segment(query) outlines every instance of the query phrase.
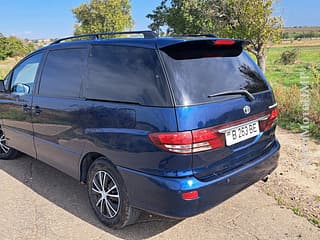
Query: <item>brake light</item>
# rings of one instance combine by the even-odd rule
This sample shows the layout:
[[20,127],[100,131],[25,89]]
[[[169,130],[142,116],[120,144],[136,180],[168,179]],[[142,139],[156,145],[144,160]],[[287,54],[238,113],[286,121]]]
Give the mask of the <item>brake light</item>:
[[264,132],[265,131],[269,130],[274,124],[276,119],[277,119],[278,115],[278,110],[279,109],[275,108],[273,109],[272,109],[267,119],[266,120],[262,120],[259,122],[260,128],[260,130]]
[[181,132],[155,133],[149,134],[149,137],[152,142],[157,146],[167,151],[184,154],[182,153],[192,153],[192,136],[191,131],[187,131],[185,132]]
[[222,147],[225,145],[225,137],[223,133],[216,132],[214,128],[207,128],[209,129],[204,129],[196,130],[192,131],[193,139],[193,152],[200,152],[214,149]]
[[234,45],[235,43],[235,41],[230,39],[220,39],[216,40],[212,43],[215,45]]
[[207,129],[202,129],[198,130],[181,132],[155,133],[149,134],[150,139],[154,144],[160,148],[170,152],[178,153],[183,154],[188,154],[210,150],[218,148],[225,146],[225,139],[224,134],[217,132],[217,129],[213,128],[209,128]]

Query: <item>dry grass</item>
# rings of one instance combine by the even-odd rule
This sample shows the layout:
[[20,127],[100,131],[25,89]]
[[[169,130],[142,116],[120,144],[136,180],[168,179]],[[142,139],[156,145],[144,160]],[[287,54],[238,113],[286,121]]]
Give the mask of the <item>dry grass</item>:
[[7,74],[15,65],[19,60],[19,58],[9,58],[4,61],[0,61],[0,79],[3,79]]
[[278,44],[269,45],[269,47],[275,48],[292,47],[307,47],[320,46],[320,39],[304,39],[302,40],[283,40],[282,43]]
[[[305,111],[302,104],[301,99],[302,95],[301,88],[296,85],[295,84],[289,87],[283,86],[282,84],[276,83],[273,87],[276,98],[278,103],[279,113],[279,122],[280,126],[298,132],[302,132],[301,126],[303,125],[303,120]],[[309,133],[320,140],[320,95],[319,87],[309,89],[310,99],[310,107],[307,112],[307,116],[310,121],[309,128]]]
[[287,32],[292,33],[297,32],[295,33],[311,32],[318,32],[320,31],[320,27],[319,26],[315,26],[311,27],[311,26],[309,27],[287,27],[283,28],[283,32]]

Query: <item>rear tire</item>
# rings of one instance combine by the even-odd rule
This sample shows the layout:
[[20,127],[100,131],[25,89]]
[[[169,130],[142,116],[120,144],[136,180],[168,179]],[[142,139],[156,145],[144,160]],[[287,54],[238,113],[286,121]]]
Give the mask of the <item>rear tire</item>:
[[6,138],[4,134],[4,133],[0,127],[0,159],[8,160],[11,159],[15,159],[18,155],[19,152],[16,150],[7,146],[6,143]]
[[121,176],[115,167],[104,158],[100,157],[92,163],[88,171],[88,179],[87,183],[89,200],[92,207],[96,215],[101,222],[107,226],[116,229],[120,229],[128,225],[135,223],[140,214],[140,211],[130,206],[126,187]]

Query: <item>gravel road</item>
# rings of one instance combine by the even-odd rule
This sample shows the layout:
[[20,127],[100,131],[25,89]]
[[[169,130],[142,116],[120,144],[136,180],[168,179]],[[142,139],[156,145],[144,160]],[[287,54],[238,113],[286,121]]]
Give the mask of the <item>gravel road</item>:
[[[261,239],[305,239],[316,240],[320,239],[320,229],[313,225],[304,218],[296,215],[293,211],[282,206],[275,199],[272,185],[266,185],[268,192],[264,188],[264,183],[254,185],[211,210],[198,216],[181,221],[177,221],[144,213],[140,218],[138,223],[119,231],[111,230],[100,224],[91,210],[87,199],[86,188],[73,179],[47,165],[26,156],[23,156],[16,160],[10,161],[0,161],[0,240],[23,240],[72,239],[76,240],[121,239],[232,239],[240,240]],[[283,169],[282,163],[289,157],[284,147],[279,168]],[[280,131],[280,141],[284,141],[289,136],[285,130]],[[279,172],[271,176],[271,183],[277,185],[276,180]],[[315,150],[319,150],[318,144]]]

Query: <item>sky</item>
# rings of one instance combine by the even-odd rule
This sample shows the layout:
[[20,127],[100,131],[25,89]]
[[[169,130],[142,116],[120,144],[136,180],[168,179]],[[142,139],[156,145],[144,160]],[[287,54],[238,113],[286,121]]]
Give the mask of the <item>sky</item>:
[[[88,0],[0,0],[0,7],[1,11],[0,18],[0,32],[6,36],[13,35],[23,38],[33,39],[56,38],[72,35],[74,25],[76,21],[71,11],[71,9],[80,5],[81,3],[88,2]],[[283,15],[285,26],[320,26],[320,0],[282,0],[277,9],[277,13]],[[162,0],[131,0],[132,9],[132,13],[135,23],[134,30],[145,30],[150,23],[150,20],[144,17],[159,5]]]

